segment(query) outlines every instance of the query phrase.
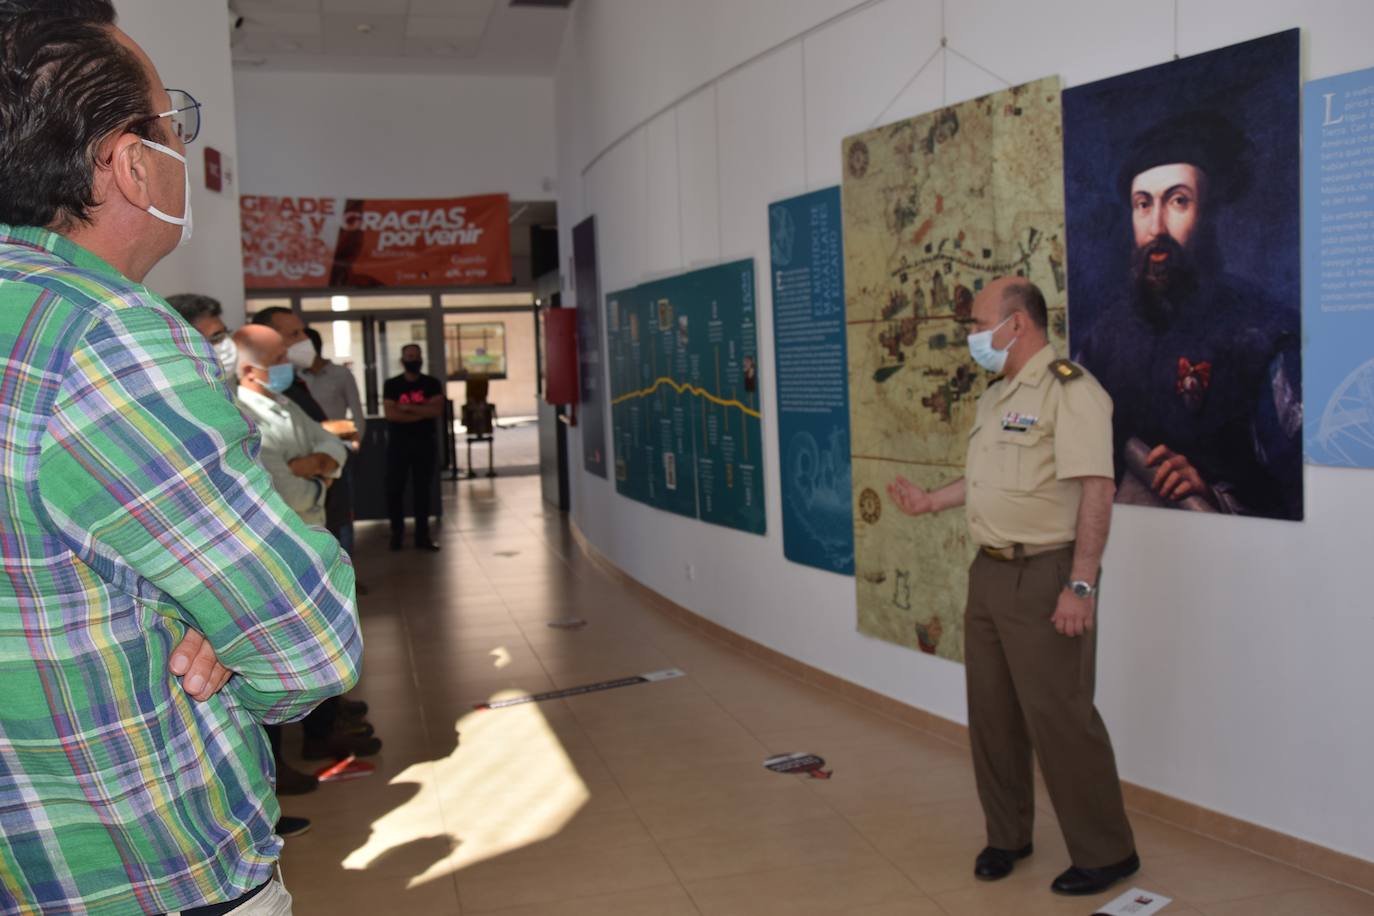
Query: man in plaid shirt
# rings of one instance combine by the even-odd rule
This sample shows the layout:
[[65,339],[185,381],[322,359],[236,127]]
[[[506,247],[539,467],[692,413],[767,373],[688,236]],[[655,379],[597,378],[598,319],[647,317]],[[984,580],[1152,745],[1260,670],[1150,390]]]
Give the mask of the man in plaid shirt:
[[140,282],[158,261],[189,236],[191,203],[184,151],[199,129],[199,108],[186,93],[165,91],[150,59],[116,27],[110,0],[0,0],[0,562],[0,914],[289,914],[291,899],[272,874],[279,851],[271,755],[259,724],[288,721],[355,683],[361,652],[352,570],[330,535],[307,528],[277,495],[258,461],[259,437],[235,408],[209,344]]

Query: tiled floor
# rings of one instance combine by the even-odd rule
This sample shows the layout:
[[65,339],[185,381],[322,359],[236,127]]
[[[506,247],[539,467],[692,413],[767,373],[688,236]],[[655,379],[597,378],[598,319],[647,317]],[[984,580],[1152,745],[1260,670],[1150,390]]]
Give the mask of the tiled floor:
[[[446,484],[449,512],[440,556],[387,552],[384,529],[360,531],[360,571],[371,592],[361,605],[367,644],[364,681],[354,695],[366,698],[385,746],[376,775],[287,800],[287,811],[314,819],[314,831],[288,842],[282,866],[299,915],[502,913],[508,916],[766,916],[773,913],[884,916],[1088,914],[1101,901],[1052,896],[1047,883],[1069,863],[1051,811],[1042,805],[1034,855],[1003,882],[982,885],[971,876],[972,859],[982,844],[981,819],[965,752],[753,662],[656,614],[578,554],[563,520],[540,504],[537,477]],[[1322,916],[1374,914],[1374,898],[1138,815],[1133,818],[1145,867],[1132,883],[1177,898],[1166,914]],[[682,668],[688,677],[481,713],[471,707],[494,696],[578,685],[671,667]],[[760,763],[770,753],[802,750],[824,755],[836,773],[829,782],[769,773]],[[551,630],[546,621],[575,616],[588,621],[582,630]]]

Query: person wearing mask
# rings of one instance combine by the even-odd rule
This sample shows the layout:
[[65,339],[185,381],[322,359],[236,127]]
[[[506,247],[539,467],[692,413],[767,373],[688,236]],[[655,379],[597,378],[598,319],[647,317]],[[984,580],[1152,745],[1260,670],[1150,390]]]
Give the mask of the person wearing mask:
[[[279,494],[309,526],[326,526],[326,495],[339,478],[351,451],[342,440],[306,415],[303,409],[284,395],[295,374],[283,337],[267,326],[250,324],[232,335],[238,351],[239,376],[238,401],[240,409],[258,425],[263,444],[259,459],[268,471]],[[304,740],[301,755],[308,760],[375,755],[382,747],[369,724],[353,720],[336,697],[318,706],[303,722]],[[279,791],[283,794],[304,794],[317,786],[316,777],[293,770],[283,759],[281,731],[269,731],[280,772]]]
[[316,400],[299,374],[313,365],[316,355],[314,349],[307,337],[305,324],[295,312],[287,308],[273,306],[254,313],[251,324],[268,327],[280,335],[286,347],[287,360],[294,370],[291,383],[283,394],[303,409],[308,417],[323,424],[329,417]]
[[167,90],[148,55],[118,27],[110,0],[0,0],[0,306],[0,371],[9,381],[0,433],[0,528],[6,532],[0,594],[0,909],[26,913],[161,913],[290,916],[292,899],[277,876],[277,806],[261,723],[288,722],[357,681],[362,651],[350,566],[334,539],[305,525],[277,494],[256,458],[259,438],[235,407],[212,347],[142,282],[155,265],[191,236],[191,193],[185,149],[199,134],[200,106],[185,92]]
[[913,517],[966,505],[970,533],[980,549],[969,571],[965,632],[965,666],[971,751],[989,844],[975,857],[974,877],[988,882],[1008,877],[1018,861],[1031,855],[1036,803],[1032,761],[1036,755],[1073,864],[1050,884],[1055,894],[1086,895],[1100,893],[1140,869],[1108,731],[1094,704],[1097,590],[1113,505],[1112,400],[1099,383],[1076,363],[1057,358],[1047,336],[1048,312],[1042,292],[1023,277],[1005,277],[988,284],[973,301],[968,348],[977,365],[998,376],[980,398],[968,445],[966,475],[930,492],[898,475],[887,490],[898,509]]
[[228,382],[237,384],[237,349],[232,341],[230,333],[222,318],[222,308],[220,302],[211,297],[198,294],[183,293],[167,296],[167,302],[206,339],[213,349]]
[[438,445],[438,419],[443,415],[445,403],[442,386],[437,379],[422,373],[423,357],[419,344],[408,344],[401,350],[402,374],[385,381],[383,392],[384,415],[388,423],[388,445],[386,459],[386,494],[391,523],[391,550],[399,550],[403,547],[405,528],[404,492],[408,478],[411,482],[415,521],[415,546],[420,550],[439,551],[439,544],[431,538],[428,525]]
[[[322,337],[312,328],[305,328],[304,332],[312,347],[314,359],[310,367],[297,372],[326,416],[325,427],[350,443],[353,450],[358,450],[366,428],[366,423],[356,381],[351,371],[322,357]],[[345,550],[351,554],[354,546],[352,474],[346,466],[343,477],[327,505],[327,528],[338,537]],[[365,594],[360,585],[359,594]]]
[[262,438],[260,460],[267,469],[278,492],[308,525],[325,527],[325,494],[338,478],[349,455],[349,448],[339,439],[305,414],[304,410],[284,395],[295,378],[294,368],[288,360],[286,343],[278,333],[264,326],[248,325],[232,335],[238,351],[238,403],[241,410],[257,424]]

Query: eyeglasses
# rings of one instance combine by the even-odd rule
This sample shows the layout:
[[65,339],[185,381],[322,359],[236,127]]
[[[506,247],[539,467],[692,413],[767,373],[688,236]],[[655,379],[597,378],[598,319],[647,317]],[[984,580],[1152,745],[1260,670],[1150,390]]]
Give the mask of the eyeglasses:
[[173,107],[167,111],[141,119],[134,124],[141,124],[162,118],[170,118],[173,132],[183,144],[189,144],[195,140],[201,130],[201,103],[197,101],[186,91],[174,89],[166,89]]

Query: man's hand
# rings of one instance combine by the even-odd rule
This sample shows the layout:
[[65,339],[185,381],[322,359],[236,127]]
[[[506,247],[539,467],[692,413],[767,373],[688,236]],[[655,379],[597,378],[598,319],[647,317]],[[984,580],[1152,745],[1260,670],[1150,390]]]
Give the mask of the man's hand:
[[324,420],[321,425],[326,431],[345,440],[356,440],[358,435],[357,427],[354,421],[348,419]]
[[1173,451],[1164,445],[1158,445],[1150,452],[1146,460],[1147,467],[1157,468],[1151,483],[1152,490],[1162,498],[1174,501],[1193,495],[1210,499],[1210,488],[1186,457]]
[[182,678],[182,686],[186,693],[199,702],[207,701],[223,687],[234,673],[219,663],[215,652],[208,640],[196,630],[188,629],[180,644],[175,648],[169,663],[169,670],[175,675]]
[[935,508],[931,495],[927,491],[899,475],[888,485],[887,490],[889,496],[902,512],[912,516],[933,512]]
[[288,462],[289,467],[296,476],[306,478],[324,477],[330,474],[338,467],[338,463],[331,456],[321,453],[312,453],[312,454],[299,457]]
[[1060,592],[1055,611],[1051,620],[1059,634],[1069,637],[1079,637],[1094,628],[1095,596],[1079,597],[1066,588]]

